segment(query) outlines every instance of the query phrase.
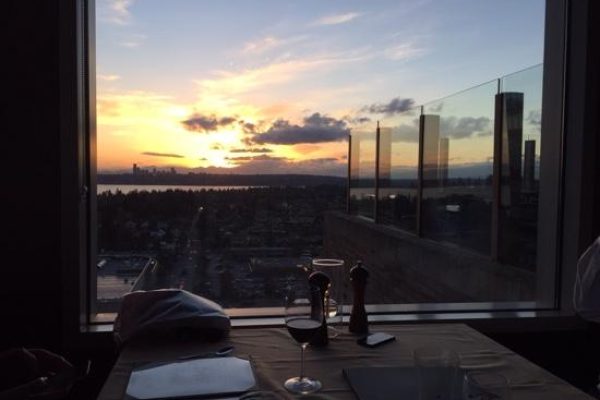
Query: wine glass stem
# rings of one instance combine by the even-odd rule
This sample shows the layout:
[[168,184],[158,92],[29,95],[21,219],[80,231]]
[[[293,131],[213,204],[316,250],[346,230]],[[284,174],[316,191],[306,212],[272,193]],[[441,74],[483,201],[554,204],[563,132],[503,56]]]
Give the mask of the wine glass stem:
[[305,343],[301,344],[301,358],[300,373],[299,377],[301,381],[304,377],[304,351],[306,348],[308,344],[309,343]]

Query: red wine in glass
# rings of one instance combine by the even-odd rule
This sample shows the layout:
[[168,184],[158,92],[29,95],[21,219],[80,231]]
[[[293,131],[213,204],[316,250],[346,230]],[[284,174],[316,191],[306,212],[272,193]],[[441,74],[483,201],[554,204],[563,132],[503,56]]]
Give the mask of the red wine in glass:
[[310,341],[318,331],[321,326],[321,323],[309,318],[305,318],[299,317],[297,318],[291,318],[286,322],[287,328],[292,337],[300,344],[310,342]]
[[289,378],[284,384],[285,388],[292,393],[299,394],[308,394],[317,391],[321,388],[321,383],[317,380],[304,375],[304,352],[310,341],[321,328],[324,320],[323,307],[320,289],[315,286],[311,286],[307,284],[290,290],[287,294],[285,300],[285,320],[287,329],[294,340],[300,344],[301,350],[301,355],[300,376]]

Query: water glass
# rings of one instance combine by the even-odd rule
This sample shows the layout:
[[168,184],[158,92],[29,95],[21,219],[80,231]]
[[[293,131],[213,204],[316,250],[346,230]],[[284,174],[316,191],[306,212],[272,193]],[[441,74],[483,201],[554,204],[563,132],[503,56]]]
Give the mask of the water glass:
[[326,319],[329,330],[329,338],[336,338],[340,333],[340,328],[343,322],[343,309],[345,290],[345,279],[344,260],[327,258],[314,258],[312,261],[312,266],[315,271],[319,271],[324,273],[330,278],[331,283],[325,294],[325,305]]
[[463,390],[463,400],[509,400],[510,396],[510,391],[508,382],[505,376],[498,373],[473,370],[475,371],[469,371],[464,375]]
[[456,400],[459,393],[458,375],[459,357],[457,353],[452,350],[438,347],[422,347],[415,350],[413,354],[417,375],[417,382],[418,396],[419,400]]

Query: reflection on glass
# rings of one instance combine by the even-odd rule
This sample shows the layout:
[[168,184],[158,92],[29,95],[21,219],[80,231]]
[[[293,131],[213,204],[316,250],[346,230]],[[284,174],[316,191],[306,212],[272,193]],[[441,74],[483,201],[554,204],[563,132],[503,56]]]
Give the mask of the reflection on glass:
[[490,253],[491,233],[492,182],[494,96],[497,91],[497,81],[492,81],[438,101],[425,105],[423,112],[423,174],[422,229],[423,235],[438,241],[449,242],[485,254]]
[[416,223],[418,172],[419,109],[415,108],[404,112],[393,118],[389,118],[383,121],[380,131],[379,160],[379,170],[380,174],[379,187],[379,203],[378,207],[379,221],[386,224],[393,225],[412,232],[416,232]]
[[500,201],[498,213],[498,251],[497,258],[504,263],[532,270],[536,268],[537,228],[537,216],[539,189],[539,175],[541,140],[542,81],[543,71],[542,64],[501,78],[501,89],[503,96],[503,115],[502,138]]
[[439,167],[438,163],[439,153],[440,119],[438,115],[427,115],[423,115],[424,122],[423,126],[424,132],[423,155],[423,187],[438,187]]
[[[350,243],[346,251],[352,256],[369,254],[369,262],[376,265],[367,296],[374,303],[460,303],[534,300],[536,292],[537,219],[541,157],[541,129],[542,69],[540,65],[467,90],[412,110],[385,116],[379,123],[378,134],[370,133],[370,140],[378,139],[377,222],[398,227],[404,231],[417,232],[417,236],[388,234],[389,230],[343,232],[340,237]],[[360,162],[360,166],[373,159],[372,153],[363,148],[366,139],[361,138],[360,147],[353,147],[352,153]],[[355,180],[366,175],[353,166]]]
[[350,200],[349,207],[351,213],[374,219],[375,207],[375,170],[376,148],[376,137],[374,129],[373,131],[352,132],[351,138],[350,163]]

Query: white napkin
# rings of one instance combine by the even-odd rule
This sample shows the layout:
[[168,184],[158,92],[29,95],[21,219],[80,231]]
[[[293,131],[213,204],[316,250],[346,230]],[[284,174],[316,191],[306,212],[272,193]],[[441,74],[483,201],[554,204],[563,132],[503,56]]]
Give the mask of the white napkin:
[[181,328],[188,328],[200,331],[205,330],[213,335],[218,332],[223,337],[230,331],[230,321],[221,306],[210,300],[183,290],[175,289],[161,289],[149,291],[135,291],[124,296],[114,326],[114,334],[118,342],[123,343],[135,336],[149,332],[158,333],[171,331]]

